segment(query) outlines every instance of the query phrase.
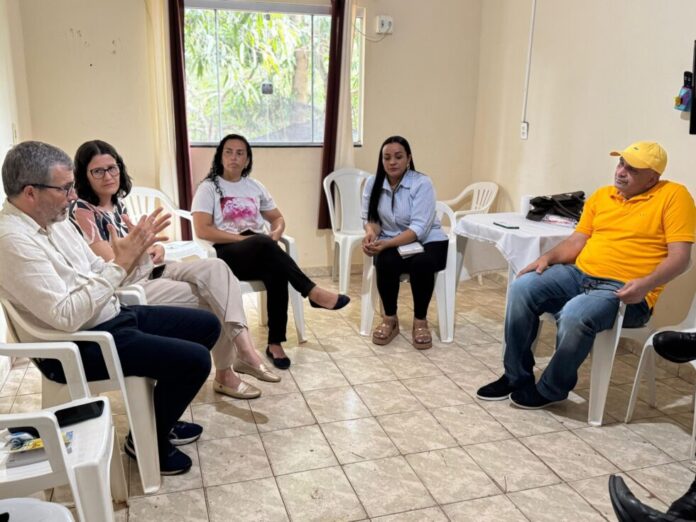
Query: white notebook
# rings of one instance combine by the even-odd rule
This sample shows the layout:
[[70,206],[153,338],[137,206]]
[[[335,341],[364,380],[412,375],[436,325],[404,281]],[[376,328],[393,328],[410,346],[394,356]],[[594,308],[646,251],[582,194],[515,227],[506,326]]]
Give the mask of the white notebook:
[[408,244],[399,246],[398,251],[402,258],[405,258],[424,252],[424,246],[419,242],[413,242]]

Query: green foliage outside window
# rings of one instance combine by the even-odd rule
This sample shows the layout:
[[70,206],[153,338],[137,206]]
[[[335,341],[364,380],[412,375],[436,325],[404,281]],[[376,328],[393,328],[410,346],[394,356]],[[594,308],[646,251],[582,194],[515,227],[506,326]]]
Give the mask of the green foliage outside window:
[[[325,15],[244,12],[228,10],[187,8],[185,14],[185,58],[188,130],[191,143],[215,143],[228,132],[241,133],[254,143],[319,143],[323,141],[328,63],[329,38],[331,18]],[[351,93],[354,141],[358,139],[360,108],[361,39],[356,37],[351,65]]]

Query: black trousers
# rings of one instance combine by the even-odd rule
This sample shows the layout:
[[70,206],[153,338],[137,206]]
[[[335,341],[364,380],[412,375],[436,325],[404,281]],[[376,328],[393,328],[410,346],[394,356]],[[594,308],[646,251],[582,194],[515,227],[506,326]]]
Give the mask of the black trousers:
[[[169,433],[209,375],[211,367],[209,351],[218,339],[221,328],[219,321],[212,313],[202,310],[161,306],[131,306],[123,308],[119,315],[90,329],[96,331],[107,331],[112,334],[120,360],[124,376],[137,376],[153,378],[157,381],[154,392],[154,404],[160,457],[165,457],[170,447]],[[79,342],[79,347],[86,375],[88,380],[102,380],[109,377],[98,344],[90,342]],[[48,378],[60,382],[66,382],[60,363],[56,360],[45,359],[39,362],[39,368]]]
[[383,305],[385,314],[389,316],[396,315],[401,274],[408,273],[409,277],[414,304],[414,316],[418,319],[425,319],[434,288],[435,280],[435,273],[445,268],[447,258],[448,240],[424,243],[424,252],[403,259],[396,248],[385,249],[376,256],[374,261],[376,270],[378,291]]
[[245,281],[254,280],[262,280],[267,290],[268,338],[268,344],[277,344],[286,341],[286,332],[288,316],[288,283],[305,298],[315,285],[301,270],[292,258],[271,238],[264,234],[255,234],[239,242],[214,245],[219,258],[224,260],[238,279]]

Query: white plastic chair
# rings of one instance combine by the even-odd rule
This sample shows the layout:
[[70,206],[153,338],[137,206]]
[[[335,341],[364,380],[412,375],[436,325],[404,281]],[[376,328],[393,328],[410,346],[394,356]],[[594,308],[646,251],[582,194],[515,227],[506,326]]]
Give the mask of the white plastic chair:
[[[451,208],[439,200],[436,204],[436,213],[440,221],[446,215],[450,224],[448,235],[449,239],[446,268],[436,274],[435,287],[435,293],[437,304],[440,341],[444,343],[452,343],[454,337],[455,301],[458,278],[457,263],[456,236],[454,232],[454,214]],[[372,257],[363,254],[363,278],[361,296],[361,315],[360,334],[364,336],[370,335],[375,310],[379,310],[381,306],[376,284],[376,273]],[[402,274],[401,278],[402,282],[408,281],[408,274]]]
[[[641,342],[651,334],[650,322],[639,328],[622,328],[626,305],[622,302],[619,307],[613,327],[597,334],[592,348],[592,352],[590,392],[588,414],[588,424],[601,427],[614,360],[620,338],[631,338]],[[555,317],[549,313],[545,313],[540,318],[539,329],[532,347],[533,352],[538,341],[538,334],[541,330],[542,321],[548,321],[555,322]]]
[[[239,280],[239,284],[243,294],[252,293],[258,293],[257,309],[258,308],[259,325],[264,327],[267,323],[267,296],[265,286],[261,280],[243,281]],[[303,301],[302,295],[289,284],[289,299],[293,314],[298,340],[299,343],[306,343]],[[284,234],[279,241],[283,244],[288,255],[297,262],[298,257],[297,253],[297,249],[294,238]],[[208,257],[215,258],[217,254],[212,242],[197,237],[193,228],[195,241],[199,244],[201,248],[205,249]]]
[[454,211],[455,221],[461,219],[464,215],[475,214],[484,214],[489,212],[490,208],[494,202],[499,188],[497,184],[493,182],[476,182],[467,186],[459,195],[452,199],[443,202],[454,210],[464,201],[470,199],[471,201],[469,209]]
[[[123,200],[132,219],[137,219],[144,215],[148,215],[161,206],[167,212],[171,213],[172,216],[182,218],[192,223],[191,213],[185,210],[179,209],[165,194],[158,190],[145,187],[132,187],[130,194]],[[180,260],[192,256],[196,256],[200,258],[204,258],[208,257],[208,251],[195,241],[170,241],[163,244],[165,251],[165,260]]]
[[[636,373],[627,411],[625,421],[628,424],[631,420],[634,412],[642,377],[645,371],[648,388],[648,402],[652,407],[656,407],[655,364],[655,352],[653,344],[654,335],[660,332],[665,331],[696,332],[696,296],[694,296],[688,313],[685,319],[676,325],[661,327],[651,335],[644,344]],[[694,458],[696,451],[696,392],[694,398],[694,417],[692,431],[692,439],[690,447],[689,458]],[[687,364],[691,364],[696,369],[696,361],[692,361]]]
[[[36,412],[0,415],[0,428],[25,427],[35,427],[44,443],[47,460],[14,467],[0,467],[0,496],[21,496],[65,484],[70,485],[79,517],[83,522],[100,521],[113,521],[114,517],[110,494],[109,471],[113,448],[114,430],[111,419],[111,411],[108,400],[104,398],[88,398],[69,402],[59,407]],[[104,409],[100,417],[75,424],[63,429],[73,432],[73,440],[68,454],[54,412],[58,409],[96,401],[104,402]]]
[[[94,395],[110,391],[121,391],[137,456],[137,460],[144,493],[156,492],[160,487],[161,482],[153,398],[155,381],[148,378],[132,376],[124,377],[111,333],[95,331],[82,331],[71,333],[36,326],[27,322],[11,303],[3,299],[0,302],[5,311],[8,327],[15,339],[28,342],[37,341],[73,341],[94,342],[99,345],[108,373],[109,379],[89,382],[90,391]],[[69,389],[67,385],[42,377],[42,403],[43,407],[54,406],[67,401]],[[132,290],[126,292],[131,298],[139,292],[136,288],[128,287]],[[123,293],[119,292],[123,302],[128,302]]]
[[[497,184],[493,182],[476,182],[467,186],[459,195],[452,199],[443,202],[454,210],[465,201],[470,200],[470,204],[468,209],[453,212],[455,220],[451,223],[453,228],[457,221],[466,215],[473,214],[487,214],[495,200],[499,188]],[[460,255],[458,261],[458,266],[457,273],[461,273],[461,268],[464,256]],[[482,274],[477,276],[479,286],[483,283]]]
[[324,178],[323,187],[327,201],[334,240],[334,256],[332,274],[335,281],[338,271],[339,293],[347,294],[350,280],[352,252],[356,246],[360,245],[365,234],[361,217],[361,204],[362,190],[365,180],[371,175],[367,172],[353,168],[345,168],[334,171]]
[[34,498],[9,498],[0,500],[0,513],[8,513],[10,517],[10,522],[35,522],[39,521],[62,522],[75,522],[70,512],[67,508],[60,504],[42,501]]
[[[89,398],[90,392],[84,373],[79,350],[74,343],[66,342],[49,343],[0,343],[0,355],[9,357],[48,358],[59,360],[64,370],[71,402],[51,409],[30,413],[0,415],[0,428],[27,426],[35,427],[44,441],[48,460],[9,468],[5,467],[0,468],[0,497],[21,496],[65,484],[70,485],[80,519],[84,521],[98,520],[113,521],[112,494],[115,501],[121,502],[127,500],[127,487],[119,449],[117,444],[108,400],[104,398]],[[73,431],[73,440],[70,453],[66,452],[53,410],[95,401],[104,402],[104,410],[100,417],[70,426],[66,430]],[[15,506],[22,513],[42,506]]]

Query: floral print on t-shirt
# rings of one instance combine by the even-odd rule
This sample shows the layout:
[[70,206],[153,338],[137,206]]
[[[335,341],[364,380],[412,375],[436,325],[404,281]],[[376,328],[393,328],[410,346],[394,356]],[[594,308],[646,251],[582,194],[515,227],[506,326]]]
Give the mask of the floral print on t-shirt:
[[253,230],[256,226],[259,214],[260,213],[255,198],[251,197],[226,196],[219,199],[223,220],[223,229],[232,233],[238,234],[247,230]]

